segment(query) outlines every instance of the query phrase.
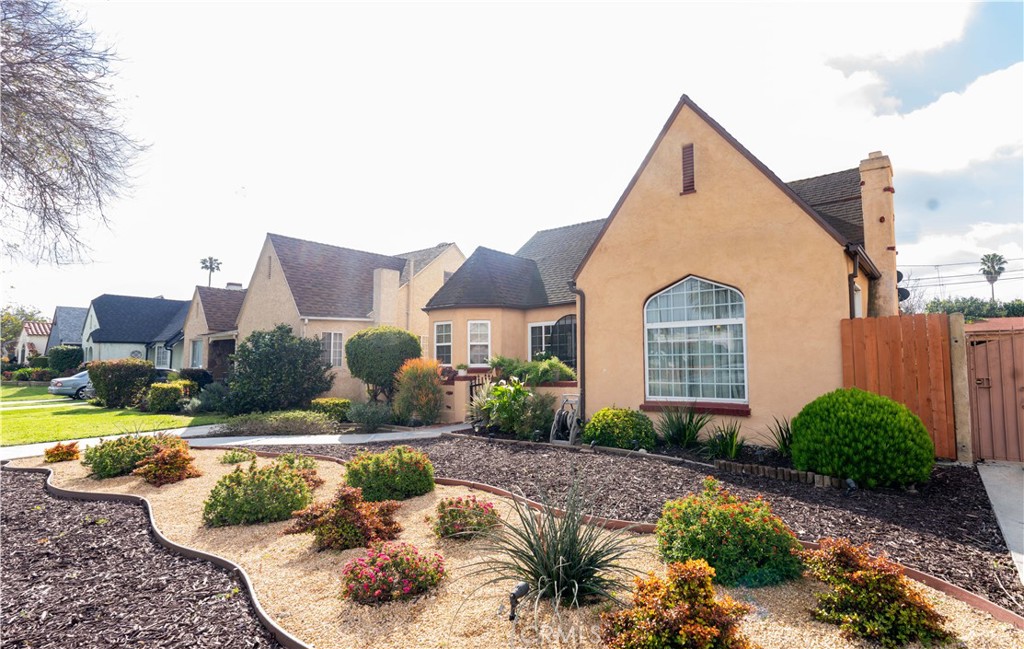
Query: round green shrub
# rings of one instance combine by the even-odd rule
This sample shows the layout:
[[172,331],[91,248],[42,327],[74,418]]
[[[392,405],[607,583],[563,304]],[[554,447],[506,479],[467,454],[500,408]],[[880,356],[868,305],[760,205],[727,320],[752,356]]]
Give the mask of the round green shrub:
[[693,559],[702,559],[715,569],[715,582],[726,585],[762,586],[800,577],[803,566],[797,553],[802,548],[794,534],[781,519],[773,514],[768,503],[760,499],[745,501],[724,489],[717,480],[709,477],[704,480],[704,492],[667,502],[656,525],[656,536],[661,556],[668,562],[683,562]]
[[280,462],[260,468],[254,460],[246,471],[239,467],[219,480],[204,503],[203,520],[205,525],[212,527],[280,521],[290,518],[292,513],[306,508],[312,499],[310,488],[299,473]]
[[434,468],[427,455],[408,446],[403,445],[393,447],[382,453],[361,452],[344,465],[346,469],[345,480],[349,486],[361,488],[364,501],[402,500],[425,494],[434,489]]
[[854,388],[836,390],[811,401],[792,421],[792,460],[797,469],[842,478],[851,478],[858,484],[871,488],[890,485],[898,486],[927,482],[934,464],[934,445],[922,421],[905,406],[885,397]]
[[348,413],[352,404],[349,399],[337,398],[319,398],[311,400],[310,409],[311,411],[320,413],[326,415],[338,423],[342,423],[348,421]]
[[156,440],[153,436],[139,435],[130,435],[104,440],[96,445],[86,448],[81,463],[91,469],[90,476],[96,479],[103,479],[127,475],[135,469],[138,462],[148,457],[153,453]]
[[420,357],[422,352],[418,337],[407,331],[393,326],[383,325],[362,330],[349,337],[344,346],[346,362],[352,376],[361,380],[366,384],[369,398],[372,402],[382,395],[390,404],[395,388],[395,376],[406,360]]
[[637,441],[640,449],[653,450],[655,443],[655,433],[653,424],[649,417],[642,412],[621,408],[605,408],[596,412],[584,428],[582,436],[583,441],[588,443],[594,441],[601,446],[614,447],[628,449],[634,448],[633,440]]
[[382,426],[391,423],[393,415],[391,407],[384,403],[369,402],[352,404],[348,412],[348,419],[353,423],[361,425],[366,433],[373,433]]

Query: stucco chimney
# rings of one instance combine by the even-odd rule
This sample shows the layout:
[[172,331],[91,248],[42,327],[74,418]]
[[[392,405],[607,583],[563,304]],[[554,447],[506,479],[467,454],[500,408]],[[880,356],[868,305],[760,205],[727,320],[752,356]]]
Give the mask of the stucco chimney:
[[238,291],[242,290],[242,284],[240,283],[232,282],[228,282],[226,285],[226,289],[231,290],[238,290]]
[[892,165],[888,157],[877,151],[870,153],[867,159],[861,161],[860,167],[864,236],[864,246],[866,253],[881,273],[881,277],[871,282],[869,294],[868,316],[875,317],[899,315],[896,279],[897,264],[894,219],[894,194]]
[[377,268],[373,272],[373,310],[371,315],[376,325],[389,325],[396,326],[398,321],[398,294],[400,274],[397,270]]

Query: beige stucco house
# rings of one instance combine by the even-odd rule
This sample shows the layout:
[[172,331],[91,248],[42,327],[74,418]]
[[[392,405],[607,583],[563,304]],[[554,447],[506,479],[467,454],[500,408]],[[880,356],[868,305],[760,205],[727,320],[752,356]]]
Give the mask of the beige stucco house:
[[217,381],[226,378],[230,363],[229,357],[235,350],[237,332],[236,321],[246,293],[241,284],[229,283],[225,289],[196,286],[185,321],[183,331],[185,346],[185,367],[207,369]]
[[792,417],[813,398],[842,386],[841,319],[866,315],[898,315],[897,302],[892,171],[888,158],[875,152],[855,168],[786,184],[687,97],[683,96],[575,273],[580,325],[581,381],[588,415],[605,406],[633,407],[655,413],[668,406],[687,405],[740,422],[748,439],[760,440],[773,417]]
[[335,369],[335,383],[329,395],[359,400],[365,400],[365,387],[349,374],[344,357],[344,343],[352,334],[369,327],[384,324],[406,329],[419,337],[425,349],[428,341],[428,317],[422,310],[427,301],[464,262],[466,258],[454,243],[442,243],[430,248],[392,256],[361,251],[268,233],[237,316],[235,335],[240,342],[254,331],[271,329],[279,324],[288,324],[296,335],[319,338],[322,342],[325,357]]

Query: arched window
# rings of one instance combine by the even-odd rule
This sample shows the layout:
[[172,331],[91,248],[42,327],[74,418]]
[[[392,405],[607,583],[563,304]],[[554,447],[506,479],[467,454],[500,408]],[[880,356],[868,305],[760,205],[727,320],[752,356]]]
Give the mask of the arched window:
[[745,340],[745,306],[742,294],[735,289],[691,276],[651,297],[645,305],[646,396],[649,400],[684,400],[747,403]]

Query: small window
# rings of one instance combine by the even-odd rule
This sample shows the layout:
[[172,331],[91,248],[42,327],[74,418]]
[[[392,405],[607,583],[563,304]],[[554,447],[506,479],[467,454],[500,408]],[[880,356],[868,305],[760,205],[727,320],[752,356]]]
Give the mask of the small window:
[[475,366],[486,366],[491,356],[490,345],[490,321],[468,321],[468,328],[469,354],[469,364]]
[[323,332],[321,340],[321,349],[323,361],[333,367],[338,367],[342,365],[343,359],[343,335],[339,332]]
[[694,153],[694,149],[693,144],[685,144],[682,149],[682,185],[681,194],[695,193]]
[[193,340],[191,343],[191,356],[190,367],[195,368],[199,368],[203,367],[202,362],[202,355],[203,345],[202,340]]
[[158,345],[155,347],[154,362],[155,368],[166,369],[170,368],[171,358],[171,352],[162,345]]
[[528,359],[534,360],[537,355],[548,351],[550,344],[552,326],[555,322],[541,322],[539,323],[529,323],[529,329],[528,352]]
[[452,322],[437,322],[434,326],[434,358],[442,365],[451,365],[452,361]]

